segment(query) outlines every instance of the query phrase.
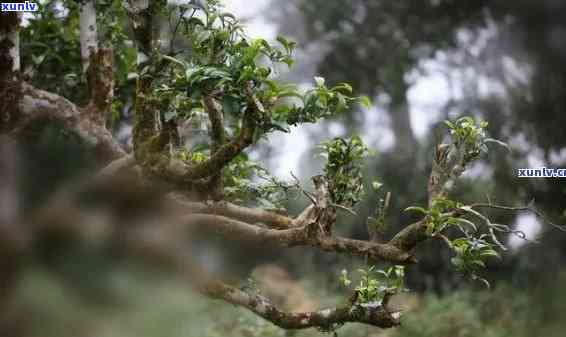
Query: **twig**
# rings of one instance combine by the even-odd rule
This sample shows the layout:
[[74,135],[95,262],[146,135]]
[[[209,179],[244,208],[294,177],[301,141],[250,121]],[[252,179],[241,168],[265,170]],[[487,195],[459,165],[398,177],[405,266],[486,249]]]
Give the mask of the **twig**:
[[518,212],[530,212],[534,214],[548,224],[554,228],[563,232],[566,232],[566,225],[560,225],[556,224],[548,219],[540,212],[531,206],[511,207],[507,206],[493,205],[495,204],[476,203],[469,206],[472,208],[489,208],[509,211]]
[[354,216],[358,216],[358,214],[353,210],[352,209],[345,206],[339,204],[331,203],[331,207],[332,206],[345,211]]
[[300,186],[300,182],[298,178],[296,177],[292,171],[290,171],[291,176],[293,177],[296,182],[296,185],[299,189],[315,206],[318,205],[316,200],[313,195],[309,192],[305,190]]

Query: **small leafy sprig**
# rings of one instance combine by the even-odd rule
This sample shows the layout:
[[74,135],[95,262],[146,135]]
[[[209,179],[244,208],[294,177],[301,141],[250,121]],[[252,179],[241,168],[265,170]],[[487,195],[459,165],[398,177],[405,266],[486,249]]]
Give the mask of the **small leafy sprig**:
[[424,215],[426,219],[427,229],[427,234],[433,236],[440,233],[448,227],[451,226],[456,226],[460,227],[462,231],[466,231],[460,226],[462,225],[471,227],[473,231],[477,231],[477,226],[471,222],[465,219],[459,217],[455,217],[453,211],[458,208],[464,206],[460,203],[443,197],[438,197],[433,200],[429,209],[413,206],[406,208],[405,211],[411,211],[420,213]]
[[488,137],[486,131],[488,124],[485,120],[478,123],[471,117],[465,116],[453,121],[443,121],[449,130],[451,138],[451,144],[446,147],[445,153],[446,157],[442,163],[449,176],[459,176],[464,170],[468,164],[480,158],[481,155],[488,152],[487,144],[494,143],[504,147],[508,149],[507,143]]
[[371,104],[367,96],[352,97],[352,87],[346,83],[339,83],[338,85],[328,88],[323,77],[315,77],[315,87],[301,94],[296,91],[286,94],[290,96],[294,96],[299,98],[302,104],[301,106],[293,105],[281,105],[275,110],[274,114],[278,120],[283,121],[290,125],[295,125],[303,123],[313,123],[317,121],[321,118],[328,117],[345,111],[350,107],[352,103],[358,103],[364,107],[369,108]]
[[495,249],[496,245],[487,240],[488,236],[489,235],[483,234],[478,237],[464,237],[452,240],[450,245],[456,255],[451,258],[451,262],[455,269],[457,271],[470,276],[474,280],[481,281],[489,287],[489,282],[485,279],[478,276],[477,273],[484,269],[486,266],[484,260],[489,257],[493,257],[500,258],[500,254]]
[[464,162],[470,162],[477,158],[481,153],[485,153],[488,149],[485,143],[486,136],[485,129],[489,123],[480,120],[479,124],[476,124],[473,118],[468,116],[460,118],[453,122],[449,121],[444,122],[449,129],[453,145],[457,148],[458,152],[464,154]]
[[[391,192],[386,192],[383,196],[378,199],[377,206],[375,210],[373,215],[368,217],[366,221],[366,224],[370,240],[376,242],[380,236],[386,231],[387,227],[386,218],[388,209],[390,204],[391,196]],[[379,192],[383,184],[376,180],[372,182],[372,188],[375,192]]]
[[[495,231],[500,231],[504,228],[511,232],[508,226],[497,224],[492,224],[487,217],[467,206],[455,201],[442,197],[438,197],[432,201],[430,208],[426,209],[421,207],[408,207],[405,211],[412,211],[421,213],[425,216],[424,220],[427,227],[426,233],[430,236],[443,239],[456,255],[450,260],[456,271],[460,272],[470,277],[471,279],[480,281],[489,286],[487,280],[478,276],[478,272],[485,268],[485,260],[490,257],[501,257],[496,249],[506,250],[505,246],[496,238]],[[481,220],[486,225],[487,233],[480,234],[479,226],[470,220],[462,217],[467,214],[473,216]],[[442,233],[451,227],[457,228],[463,236],[454,239],[450,239]]]
[[319,147],[324,151],[320,154],[327,159],[324,169],[324,173],[329,182],[330,197],[333,203],[339,205],[346,207],[352,207],[360,201],[364,194],[362,167],[364,158],[368,155],[368,150],[361,139],[356,135],[348,139],[336,138],[330,141],[323,142]]
[[[354,288],[355,296],[354,303],[362,305],[369,304],[381,304],[384,298],[388,294],[395,294],[406,290],[404,287],[404,266],[396,265],[383,270],[377,270],[374,265],[367,268],[361,268],[357,270],[359,277],[359,284]],[[344,287],[348,288],[353,284],[349,278],[347,270],[343,269],[341,273],[340,282]]]

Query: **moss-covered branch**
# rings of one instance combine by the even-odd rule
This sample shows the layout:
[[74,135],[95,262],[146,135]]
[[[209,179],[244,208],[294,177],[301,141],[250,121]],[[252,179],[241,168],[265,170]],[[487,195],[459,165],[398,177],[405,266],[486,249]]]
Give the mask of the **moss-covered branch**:
[[[224,145],[226,141],[223,112],[218,108],[214,98],[210,93],[203,98],[205,111],[206,111],[210,122],[211,154],[214,155],[222,145]],[[222,184],[222,169],[211,177],[211,187],[213,190],[212,194],[214,199],[218,199],[221,198],[223,185]]]
[[390,312],[386,305],[380,304],[363,306],[356,304],[342,307],[332,308],[309,312],[285,312],[278,308],[267,298],[258,294],[251,294],[234,287],[225,284],[217,281],[208,283],[202,288],[202,292],[213,298],[220,299],[232,304],[243,307],[255,313],[259,316],[284,329],[303,329],[316,327],[324,331],[332,331],[338,326],[350,322],[354,322],[367,324],[382,328],[388,328],[396,326],[400,324],[400,312]]

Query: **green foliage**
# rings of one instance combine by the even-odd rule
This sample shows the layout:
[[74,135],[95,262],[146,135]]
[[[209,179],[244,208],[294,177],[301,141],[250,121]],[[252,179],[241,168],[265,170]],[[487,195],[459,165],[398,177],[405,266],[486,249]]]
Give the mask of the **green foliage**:
[[472,160],[483,152],[487,152],[487,148],[484,143],[486,137],[485,133],[485,129],[487,126],[487,122],[482,121],[477,125],[472,117],[466,116],[460,118],[453,122],[449,121],[444,122],[449,129],[453,144],[460,149],[470,157],[470,161]]
[[[328,88],[323,77],[316,77],[312,89],[300,90],[293,85],[276,81],[279,65],[292,66],[295,43],[279,35],[274,43],[263,39],[251,39],[246,36],[240,23],[231,13],[225,12],[218,1],[207,1],[204,7],[194,4],[164,7],[162,15],[167,16],[172,34],[172,47],[169,53],[161,54],[155,50],[144,68],[135,73],[135,51],[127,41],[124,26],[126,15],[122,4],[115,0],[105,0],[96,3],[100,46],[113,46],[115,55],[116,96],[111,108],[112,121],[119,119],[132,90],[129,79],[139,76],[153,77],[150,101],[160,112],[162,121],[202,121],[204,112],[203,95],[213,95],[222,111],[229,126],[226,132],[230,138],[242,127],[239,122],[243,112],[250,109],[250,105],[259,102],[260,106],[254,118],[257,125],[256,140],[271,131],[288,131],[289,126],[318,120],[346,110],[350,104],[357,102],[367,107],[370,103],[367,97],[353,98],[351,85],[343,83]],[[65,1],[63,6],[70,11],[65,16],[42,5],[38,14],[30,19],[30,24],[22,31],[23,53],[33,60],[35,81],[39,86],[79,101],[86,98],[85,83],[82,75],[78,34],[78,7],[75,2]],[[258,171],[255,163],[246,163],[247,157],[243,156],[233,162],[225,171],[226,194],[235,200],[254,200],[267,207],[280,205],[293,185],[277,181],[262,169],[267,184],[252,184],[251,180]],[[344,148],[332,153],[326,173],[333,176],[333,196],[336,203],[350,206],[358,202],[363,192],[359,159],[366,150],[359,138],[353,137]],[[210,155],[206,144],[197,144],[197,148],[187,152],[181,149],[173,149],[176,157],[191,163],[202,161]],[[54,43],[32,42],[34,36],[58,40]],[[56,80],[53,76],[63,76],[65,81]]]
[[460,154],[463,166],[479,158],[481,154],[488,153],[487,143],[496,143],[507,148],[506,144],[498,140],[487,137],[486,130],[488,123],[484,121],[480,121],[477,125],[473,118],[468,116],[459,118],[455,121],[444,121],[445,124],[449,129],[453,146],[455,147],[456,153]]
[[[374,241],[378,239],[378,237],[384,233],[387,228],[386,220],[387,212],[390,204],[391,194],[392,193],[388,192],[383,196],[378,199],[377,206],[372,217],[371,215],[367,218],[366,225],[368,229],[368,233],[370,236],[370,240]],[[378,181],[372,181],[372,187],[375,192],[379,192],[383,184]]]
[[[288,126],[308,122],[315,122],[320,119],[343,111],[352,103],[358,101],[363,104],[368,104],[368,99],[351,97],[352,89],[348,84],[342,84],[329,88],[324,84],[324,79],[317,77],[313,88],[305,91],[298,90],[296,86],[276,81],[279,64],[291,66],[293,62],[293,53],[296,44],[280,36],[272,43],[264,39],[251,39],[246,36],[240,23],[233,14],[225,12],[218,2],[209,2],[205,8],[194,5],[184,5],[179,8],[173,8],[169,11],[178,11],[178,21],[171,23],[175,32],[180,31],[185,40],[189,44],[189,48],[174,51],[165,55],[155,55],[152,62],[139,75],[153,77],[154,97],[165,111],[166,119],[185,118],[194,110],[203,109],[202,96],[214,94],[226,116],[240,117],[242,112],[249,108],[250,104],[260,102],[262,107],[255,118],[260,130],[258,137],[272,131],[288,131]],[[251,103],[249,89],[257,101]],[[236,130],[239,125],[232,125]]]
[[[441,192],[440,196],[436,196],[428,209],[412,206],[405,210],[423,214],[427,235],[444,240],[456,255],[451,261],[456,270],[484,283],[489,286],[488,282],[476,274],[485,267],[485,258],[490,257],[499,257],[499,253],[495,249],[506,250],[506,248],[498,239],[495,232],[515,233],[508,225],[494,224],[485,216],[473,209],[473,206],[468,206],[445,197]],[[436,177],[442,189],[448,179],[458,177],[464,172],[466,165],[478,159],[481,154],[487,152],[487,143],[494,142],[506,147],[505,143],[486,137],[487,122],[476,123],[472,117],[463,117],[453,121],[444,121],[450,131],[451,145],[442,144],[437,150],[435,161],[437,165],[433,170],[437,170],[441,177]],[[463,236],[452,240],[445,234],[449,228],[455,228]],[[487,233],[481,234],[479,225],[464,217],[466,215],[480,220]]]
[[132,97],[133,83],[131,76],[134,72],[136,64],[136,51],[128,37],[126,32],[127,26],[127,16],[122,1],[118,0],[104,0],[95,2],[97,14],[97,21],[99,48],[112,48],[113,56],[114,98],[112,108],[112,117],[111,121],[115,122],[120,118],[126,104]]
[[[177,45],[178,50],[172,50],[168,53],[154,52],[137,76],[152,77],[150,102],[161,112],[161,120],[181,123],[200,120],[205,116],[204,97],[212,97],[224,117],[228,141],[241,130],[244,112],[252,117],[255,127],[254,141],[273,131],[287,132],[290,126],[318,120],[346,110],[350,104],[357,102],[363,105],[370,105],[367,97],[353,98],[351,85],[343,83],[328,88],[323,77],[315,77],[315,84],[311,89],[299,90],[296,86],[277,81],[278,66],[292,66],[295,43],[280,36],[273,43],[263,39],[251,39],[246,36],[240,23],[231,13],[227,13],[219,3],[208,1],[205,7],[192,4],[168,7],[164,14],[168,15],[172,31],[184,40]],[[226,197],[231,200],[254,203],[264,208],[278,208],[286,200],[288,192],[299,189],[298,185],[279,181],[269,175],[266,170],[249,161],[247,156],[241,155],[224,169],[223,177]],[[345,141],[332,141],[324,144],[330,157],[325,172],[329,178],[333,203],[349,207],[359,201],[363,193],[361,174],[361,159],[368,152],[358,136]],[[199,143],[199,149],[190,149],[191,155],[180,153],[177,157],[188,162],[193,162],[194,152],[202,152],[206,156],[210,156],[209,147]],[[264,183],[259,184],[253,179],[262,179]],[[173,151],[183,152],[182,148]]]
[[359,102],[362,106],[369,107],[370,103],[368,98],[364,96],[356,98],[352,97],[352,87],[345,83],[341,83],[331,88],[326,87],[324,78],[320,77],[315,77],[316,87],[301,95],[297,93],[292,95],[301,99],[302,107],[292,106],[278,106],[275,112],[278,120],[285,121],[291,125],[296,125],[302,123],[315,123],[318,119],[332,116],[332,115],[346,111],[352,103]]
[[[431,206],[428,210],[421,207],[414,207],[414,206],[406,208],[405,211],[412,211],[424,214],[427,218],[427,235],[433,236],[441,232],[450,225],[458,225],[460,220],[452,215],[451,211],[461,206],[461,204],[446,198],[440,197],[442,198],[437,198],[432,201]],[[476,229],[475,225],[472,224],[474,229]]]
[[[458,202],[443,197],[434,199],[429,209],[425,209],[421,207],[408,207],[405,211],[413,211],[421,213],[425,216],[427,228],[427,233],[429,236],[442,238],[454,252],[455,256],[450,260],[455,270],[469,276],[474,280],[478,280],[489,286],[488,281],[480,277],[476,274],[485,268],[485,260],[490,257],[499,257],[498,248],[504,250],[506,249],[497,239],[493,232],[493,226],[487,218],[479,213],[473,210],[469,206],[465,206]],[[465,213],[470,213],[482,219],[486,223],[489,234],[480,234],[478,225],[471,221],[462,217]],[[451,227],[456,228],[463,236],[451,240],[442,233]],[[510,229],[506,226],[504,226],[506,231]]]
[[[499,253],[494,248],[494,244],[486,240],[487,235],[483,234],[476,238],[474,237],[466,237],[455,239],[451,241],[451,247],[457,255],[451,259],[451,263],[453,264],[457,271],[470,275],[476,278],[476,273],[485,268],[485,264],[483,260],[487,257],[499,257]],[[485,283],[487,281],[483,280],[481,281]]]
[[[354,289],[356,296],[356,303],[361,304],[381,303],[384,297],[387,293],[392,294],[398,293],[406,290],[404,287],[404,266],[397,265],[384,270],[376,270],[374,266],[364,269],[358,269],[359,281],[358,285]],[[350,287],[352,283],[348,276],[348,272],[344,269],[341,273],[340,280],[341,284],[345,287]]]
[[127,19],[127,15],[122,2],[118,0],[97,0],[95,3],[97,15],[97,36],[102,47],[113,47],[115,52],[120,54],[124,51],[120,48],[126,47],[124,43],[127,37],[124,27]]
[[[86,79],[83,73],[80,52],[79,27],[79,13],[77,1],[62,1],[59,8],[53,0],[42,3],[38,2],[39,10],[29,16],[27,25],[23,26],[21,30],[21,55],[24,74],[32,84],[42,89],[59,94],[77,103],[82,104],[86,103],[87,96]],[[114,56],[114,69],[115,93],[111,113],[111,120],[115,121],[120,118],[124,106],[131,96],[131,84],[128,80],[128,76],[135,67],[135,49],[129,44],[125,30],[126,15],[121,1],[117,0],[96,1],[98,42],[100,48],[112,48]]]
[[67,15],[55,7],[52,2],[41,3],[37,2],[39,9],[29,17],[27,25],[23,26],[20,32],[22,70],[31,83],[42,89],[62,95],[74,101],[86,101],[86,82],[82,75],[79,35],[79,16],[77,3],[70,1],[65,1],[65,7],[68,11]]
[[368,155],[368,149],[357,135],[348,139],[336,138],[330,141],[323,142],[320,146],[323,151],[321,155],[327,159],[324,169],[324,173],[329,182],[329,187],[331,199],[335,204],[347,207],[352,207],[360,201],[364,194],[362,167],[364,158]]

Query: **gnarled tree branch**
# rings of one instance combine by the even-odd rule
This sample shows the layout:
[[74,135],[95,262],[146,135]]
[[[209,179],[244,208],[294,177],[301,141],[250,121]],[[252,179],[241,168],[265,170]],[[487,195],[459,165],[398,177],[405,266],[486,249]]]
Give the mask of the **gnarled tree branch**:
[[219,215],[249,223],[261,223],[276,229],[287,229],[295,227],[294,220],[286,216],[260,209],[243,207],[226,201],[222,201],[209,203],[195,202],[187,201],[182,195],[176,194],[171,194],[167,197],[178,211],[217,215]]
[[175,222],[193,229],[216,232],[226,238],[261,242],[265,244],[277,244],[283,246],[311,246],[329,252],[343,253],[378,260],[404,264],[414,262],[414,256],[390,244],[382,244],[364,241],[324,235],[319,232],[318,223],[313,222],[301,227],[280,230],[264,228],[241,221],[218,215],[204,214],[195,213],[182,216]]
[[356,304],[337,308],[330,308],[322,310],[310,312],[301,312],[293,313],[282,311],[274,305],[266,298],[258,294],[251,294],[234,287],[225,284],[217,281],[208,283],[203,289],[202,292],[213,298],[221,299],[225,301],[248,309],[263,318],[284,329],[302,329],[316,327],[326,330],[331,330],[337,325],[349,322],[363,323],[382,328],[388,328],[399,325],[400,312],[390,312],[385,305],[369,305],[365,306]]
[[18,107],[20,113],[16,120],[12,120],[8,130],[8,134],[15,137],[20,137],[25,136],[26,128],[36,121],[59,121],[64,128],[77,134],[81,139],[94,148],[95,152],[101,163],[107,163],[114,159],[120,158],[126,154],[119,144],[112,135],[106,128],[103,121],[97,116],[94,119],[90,110],[80,108],[64,98],[55,94],[38,89],[26,83],[21,83],[20,88],[21,89]]

